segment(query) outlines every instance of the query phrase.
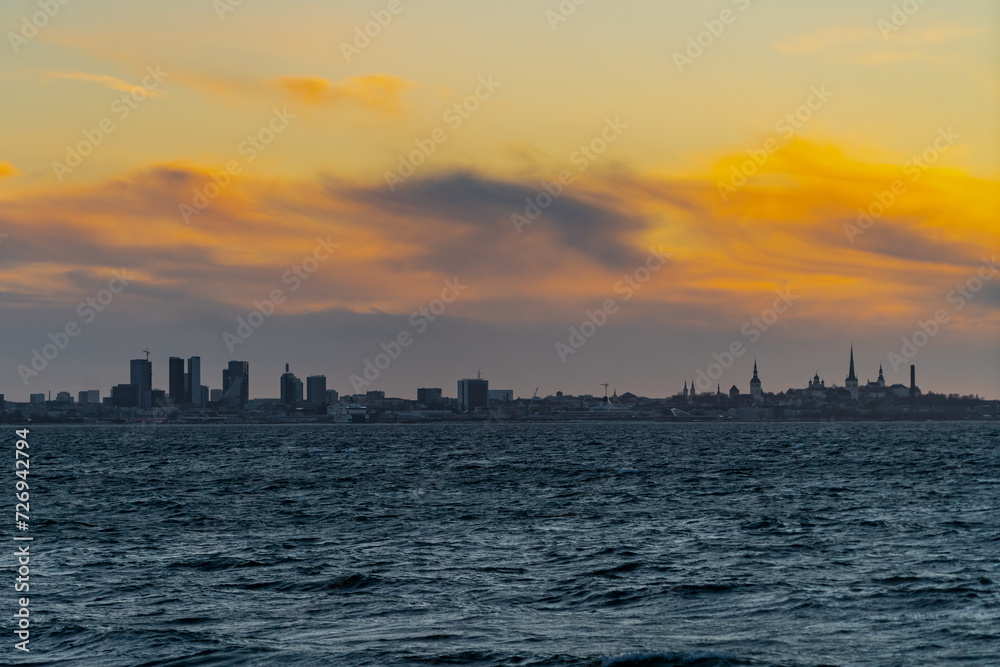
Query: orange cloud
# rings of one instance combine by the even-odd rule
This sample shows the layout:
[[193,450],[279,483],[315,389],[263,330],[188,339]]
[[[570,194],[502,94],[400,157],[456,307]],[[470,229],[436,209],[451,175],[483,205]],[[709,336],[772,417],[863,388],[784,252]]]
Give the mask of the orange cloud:
[[[82,72],[47,72],[46,75],[48,79],[63,79],[96,83],[117,91],[130,92],[140,86],[131,84],[120,78],[108,75],[101,75]],[[148,90],[147,94],[151,96],[158,96],[162,95],[162,91]]]
[[20,173],[13,165],[7,162],[0,162],[0,178],[3,178],[15,176]]
[[353,104],[365,109],[391,115],[398,115],[405,110],[400,97],[415,84],[393,75],[375,74],[358,77],[353,77],[341,82],[333,82],[320,77],[282,77],[277,80],[278,85],[286,92],[298,100],[309,105],[334,107],[346,104]]

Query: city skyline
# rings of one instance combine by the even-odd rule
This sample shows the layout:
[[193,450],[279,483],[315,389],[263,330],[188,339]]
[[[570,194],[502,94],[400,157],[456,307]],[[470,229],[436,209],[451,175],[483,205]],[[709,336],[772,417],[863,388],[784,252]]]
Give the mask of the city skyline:
[[[95,397],[115,399],[115,392],[135,387],[135,408],[148,409],[155,403],[154,395],[160,395],[172,405],[190,405],[196,408],[206,408],[210,402],[242,406],[251,400],[275,400],[284,405],[324,402],[328,391],[347,397],[375,392],[398,398],[411,398],[425,391],[446,392],[447,383],[437,386],[430,382],[420,383],[403,392],[395,393],[369,383],[358,391],[343,391],[331,383],[329,376],[309,366],[300,378],[288,363],[284,363],[284,371],[275,382],[278,392],[254,391],[250,379],[250,361],[231,360],[220,371],[223,380],[218,388],[208,379],[209,384],[200,386],[202,399],[196,401],[191,398],[191,375],[176,363],[186,361],[179,357],[168,357],[167,385],[181,392],[165,391],[158,384],[148,348],[143,350],[147,358],[129,360],[130,382],[114,385],[107,391],[92,388],[73,391],[62,389],[55,392],[61,395],[88,395],[87,402],[96,402]],[[743,384],[739,380],[723,385],[725,358],[719,357],[722,362],[710,365],[707,373],[699,369],[696,377],[681,379],[682,387],[659,394],[636,393],[653,400],[680,396],[736,394],[751,397],[759,403],[762,396],[809,389],[846,389],[856,402],[859,387],[863,390],[877,387],[908,390],[915,387],[918,395],[926,391],[946,395],[974,396],[976,392],[942,392],[930,387],[923,389],[915,381],[916,364],[907,364],[905,376],[886,378],[882,363],[875,375],[857,374],[853,344],[849,350],[846,378],[841,381],[817,371],[803,383],[780,388],[766,384],[758,374],[758,358],[752,358],[752,376]],[[469,402],[469,384],[483,383],[481,402],[484,406],[489,377],[483,378],[481,368],[474,375],[457,380],[456,400],[460,408]],[[603,382],[596,384],[607,392],[611,386],[614,394],[632,392],[627,382],[621,385]],[[194,368],[200,378],[201,358],[194,355],[186,360],[188,369]],[[501,390],[511,394],[511,399],[531,398],[531,394],[522,395],[516,390]],[[574,394],[555,387],[541,395]],[[34,396],[43,395],[50,401],[53,389],[46,392],[29,392]],[[580,396],[598,396],[599,391],[579,391]],[[10,402],[27,403],[9,395],[4,398]],[[993,396],[978,396],[984,400],[999,400]],[[150,392],[150,398],[143,399],[143,391]],[[266,379],[261,382],[265,387],[272,384]]]
[[861,382],[883,365],[887,378],[905,383],[909,363],[918,364],[924,385],[945,392],[1000,397],[1000,131],[1000,7],[984,0],[916,4],[913,14],[858,0],[818,7],[790,1],[721,0],[716,7],[695,3],[568,3],[516,0],[498,5],[443,1],[342,6],[293,0],[282,5],[181,0],[168,8],[93,0],[85,11],[66,4],[36,27],[37,3],[8,3],[0,12],[8,50],[0,91],[9,104],[0,154],[0,394],[115,387],[121,350],[153,349],[156,377],[168,378],[167,358],[198,354],[205,370],[245,358],[262,378],[313,365],[343,392],[388,347],[401,352],[364,387],[399,394],[426,383],[446,387],[480,367],[522,395],[542,386],[581,394],[608,380],[645,395],[663,394],[741,348],[718,382],[745,384],[757,355],[775,386],[800,386],[817,371],[840,382],[841,350],[854,343]]

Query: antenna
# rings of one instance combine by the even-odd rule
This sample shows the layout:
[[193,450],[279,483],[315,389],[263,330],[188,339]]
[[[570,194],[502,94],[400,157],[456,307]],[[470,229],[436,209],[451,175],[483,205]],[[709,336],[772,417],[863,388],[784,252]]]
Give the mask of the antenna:
[[143,350],[146,356],[146,360],[149,361],[150,350],[148,348]]

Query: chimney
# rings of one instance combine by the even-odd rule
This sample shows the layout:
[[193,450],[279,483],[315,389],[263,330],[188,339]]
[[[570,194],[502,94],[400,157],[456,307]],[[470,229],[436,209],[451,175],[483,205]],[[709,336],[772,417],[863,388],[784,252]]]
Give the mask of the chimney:
[[910,370],[910,398],[913,399],[915,398],[915,365],[911,363]]
[[[285,365],[285,373],[289,373],[289,365],[287,362]],[[912,384],[912,381],[911,382]]]

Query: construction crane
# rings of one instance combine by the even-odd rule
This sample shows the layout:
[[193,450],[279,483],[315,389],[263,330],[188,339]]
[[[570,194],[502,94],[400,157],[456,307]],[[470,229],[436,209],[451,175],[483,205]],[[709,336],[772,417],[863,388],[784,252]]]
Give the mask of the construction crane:
[[535,400],[537,399],[539,389],[537,386],[531,399],[525,406],[525,417],[529,417],[531,414],[531,409]]
[[149,361],[150,350],[147,348],[142,351],[144,352],[146,356],[146,360]]

